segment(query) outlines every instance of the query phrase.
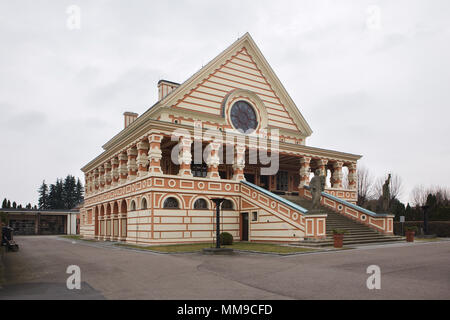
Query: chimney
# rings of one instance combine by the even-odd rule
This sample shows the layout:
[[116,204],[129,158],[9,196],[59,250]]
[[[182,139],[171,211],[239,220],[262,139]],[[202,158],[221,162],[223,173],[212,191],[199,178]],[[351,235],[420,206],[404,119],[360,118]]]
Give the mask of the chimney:
[[137,113],[130,112],[126,112],[122,115],[124,115],[124,128],[126,128],[133,122],[137,119],[138,115]]
[[161,100],[167,96],[170,92],[174,90],[181,85],[178,83],[173,82],[165,80],[161,80],[159,81],[158,82],[158,99]]

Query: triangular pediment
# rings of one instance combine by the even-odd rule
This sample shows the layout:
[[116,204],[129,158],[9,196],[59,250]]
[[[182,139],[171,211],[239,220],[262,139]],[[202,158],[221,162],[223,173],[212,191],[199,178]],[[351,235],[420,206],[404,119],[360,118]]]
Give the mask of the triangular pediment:
[[243,36],[165,98],[157,104],[181,110],[198,113],[209,116],[221,116],[224,98],[233,90],[242,89],[253,92],[261,99],[267,112],[267,124],[269,128],[277,128],[296,132],[306,137],[312,133],[311,129],[288,94],[260,51],[248,33]]

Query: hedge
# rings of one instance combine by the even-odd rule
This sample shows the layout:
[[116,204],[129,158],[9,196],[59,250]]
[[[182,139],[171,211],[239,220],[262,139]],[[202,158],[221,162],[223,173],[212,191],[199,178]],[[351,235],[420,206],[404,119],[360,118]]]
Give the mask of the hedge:
[[[428,221],[428,234],[435,235],[439,237],[450,237],[450,221]],[[423,235],[423,221],[408,221],[404,223],[403,230],[403,234],[406,226],[410,227],[415,226],[420,230],[415,234],[419,235]],[[402,235],[401,233],[402,223],[398,222],[394,222],[394,234],[398,235]]]

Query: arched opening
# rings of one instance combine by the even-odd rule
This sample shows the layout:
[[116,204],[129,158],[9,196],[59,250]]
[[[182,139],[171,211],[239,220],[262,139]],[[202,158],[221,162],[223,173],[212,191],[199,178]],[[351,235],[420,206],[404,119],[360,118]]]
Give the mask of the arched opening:
[[121,203],[121,214],[126,214],[127,212],[127,205],[125,200],[124,199]]
[[119,212],[118,203],[116,202],[114,202],[113,210],[113,214],[118,214]]
[[223,200],[222,206],[222,210],[234,210],[234,206],[232,201],[227,199],[224,202]]
[[199,199],[197,199],[194,203],[194,209],[199,210],[204,210],[208,209],[208,204],[206,200],[201,198]]
[[136,204],[134,200],[132,200],[130,204],[130,211],[136,211]]
[[143,199],[142,197],[141,204],[141,210],[146,210],[148,206],[147,205],[147,201],[145,197]]
[[122,217],[120,220],[120,227],[119,224],[119,220],[117,220],[117,235],[120,237],[119,240],[124,240],[127,236],[127,220],[126,216],[127,212],[127,204],[126,200],[122,200],[120,209]]
[[111,205],[108,203],[106,206],[106,214],[108,217],[111,213]]
[[164,209],[169,208],[173,209],[175,208],[179,208],[179,203],[177,199],[173,197],[169,197],[165,199],[163,206]]

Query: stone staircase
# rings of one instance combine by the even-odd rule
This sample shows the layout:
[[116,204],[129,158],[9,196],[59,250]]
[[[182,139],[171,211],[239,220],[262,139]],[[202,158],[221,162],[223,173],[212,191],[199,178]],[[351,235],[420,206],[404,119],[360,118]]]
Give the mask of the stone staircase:
[[[333,237],[333,229],[339,229],[344,230],[347,232],[344,236],[343,245],[350,245],[371,244],[392,242],[399,241],[404,241],[404,238],[399,236],[387,235],[382,234],[372,229],[365,225],[352,220],[323,206],[322,205],[321,210],[328,215],[326,222],[326,239],[318,240],[305,240],[301,242],[302,245],[315,246],[319,247],[326,246],[332,246],[334,242]],[[297,196],[288,196],[286,195],[282,197],[304,208],[309,210],[311,206],[311,201]]]

